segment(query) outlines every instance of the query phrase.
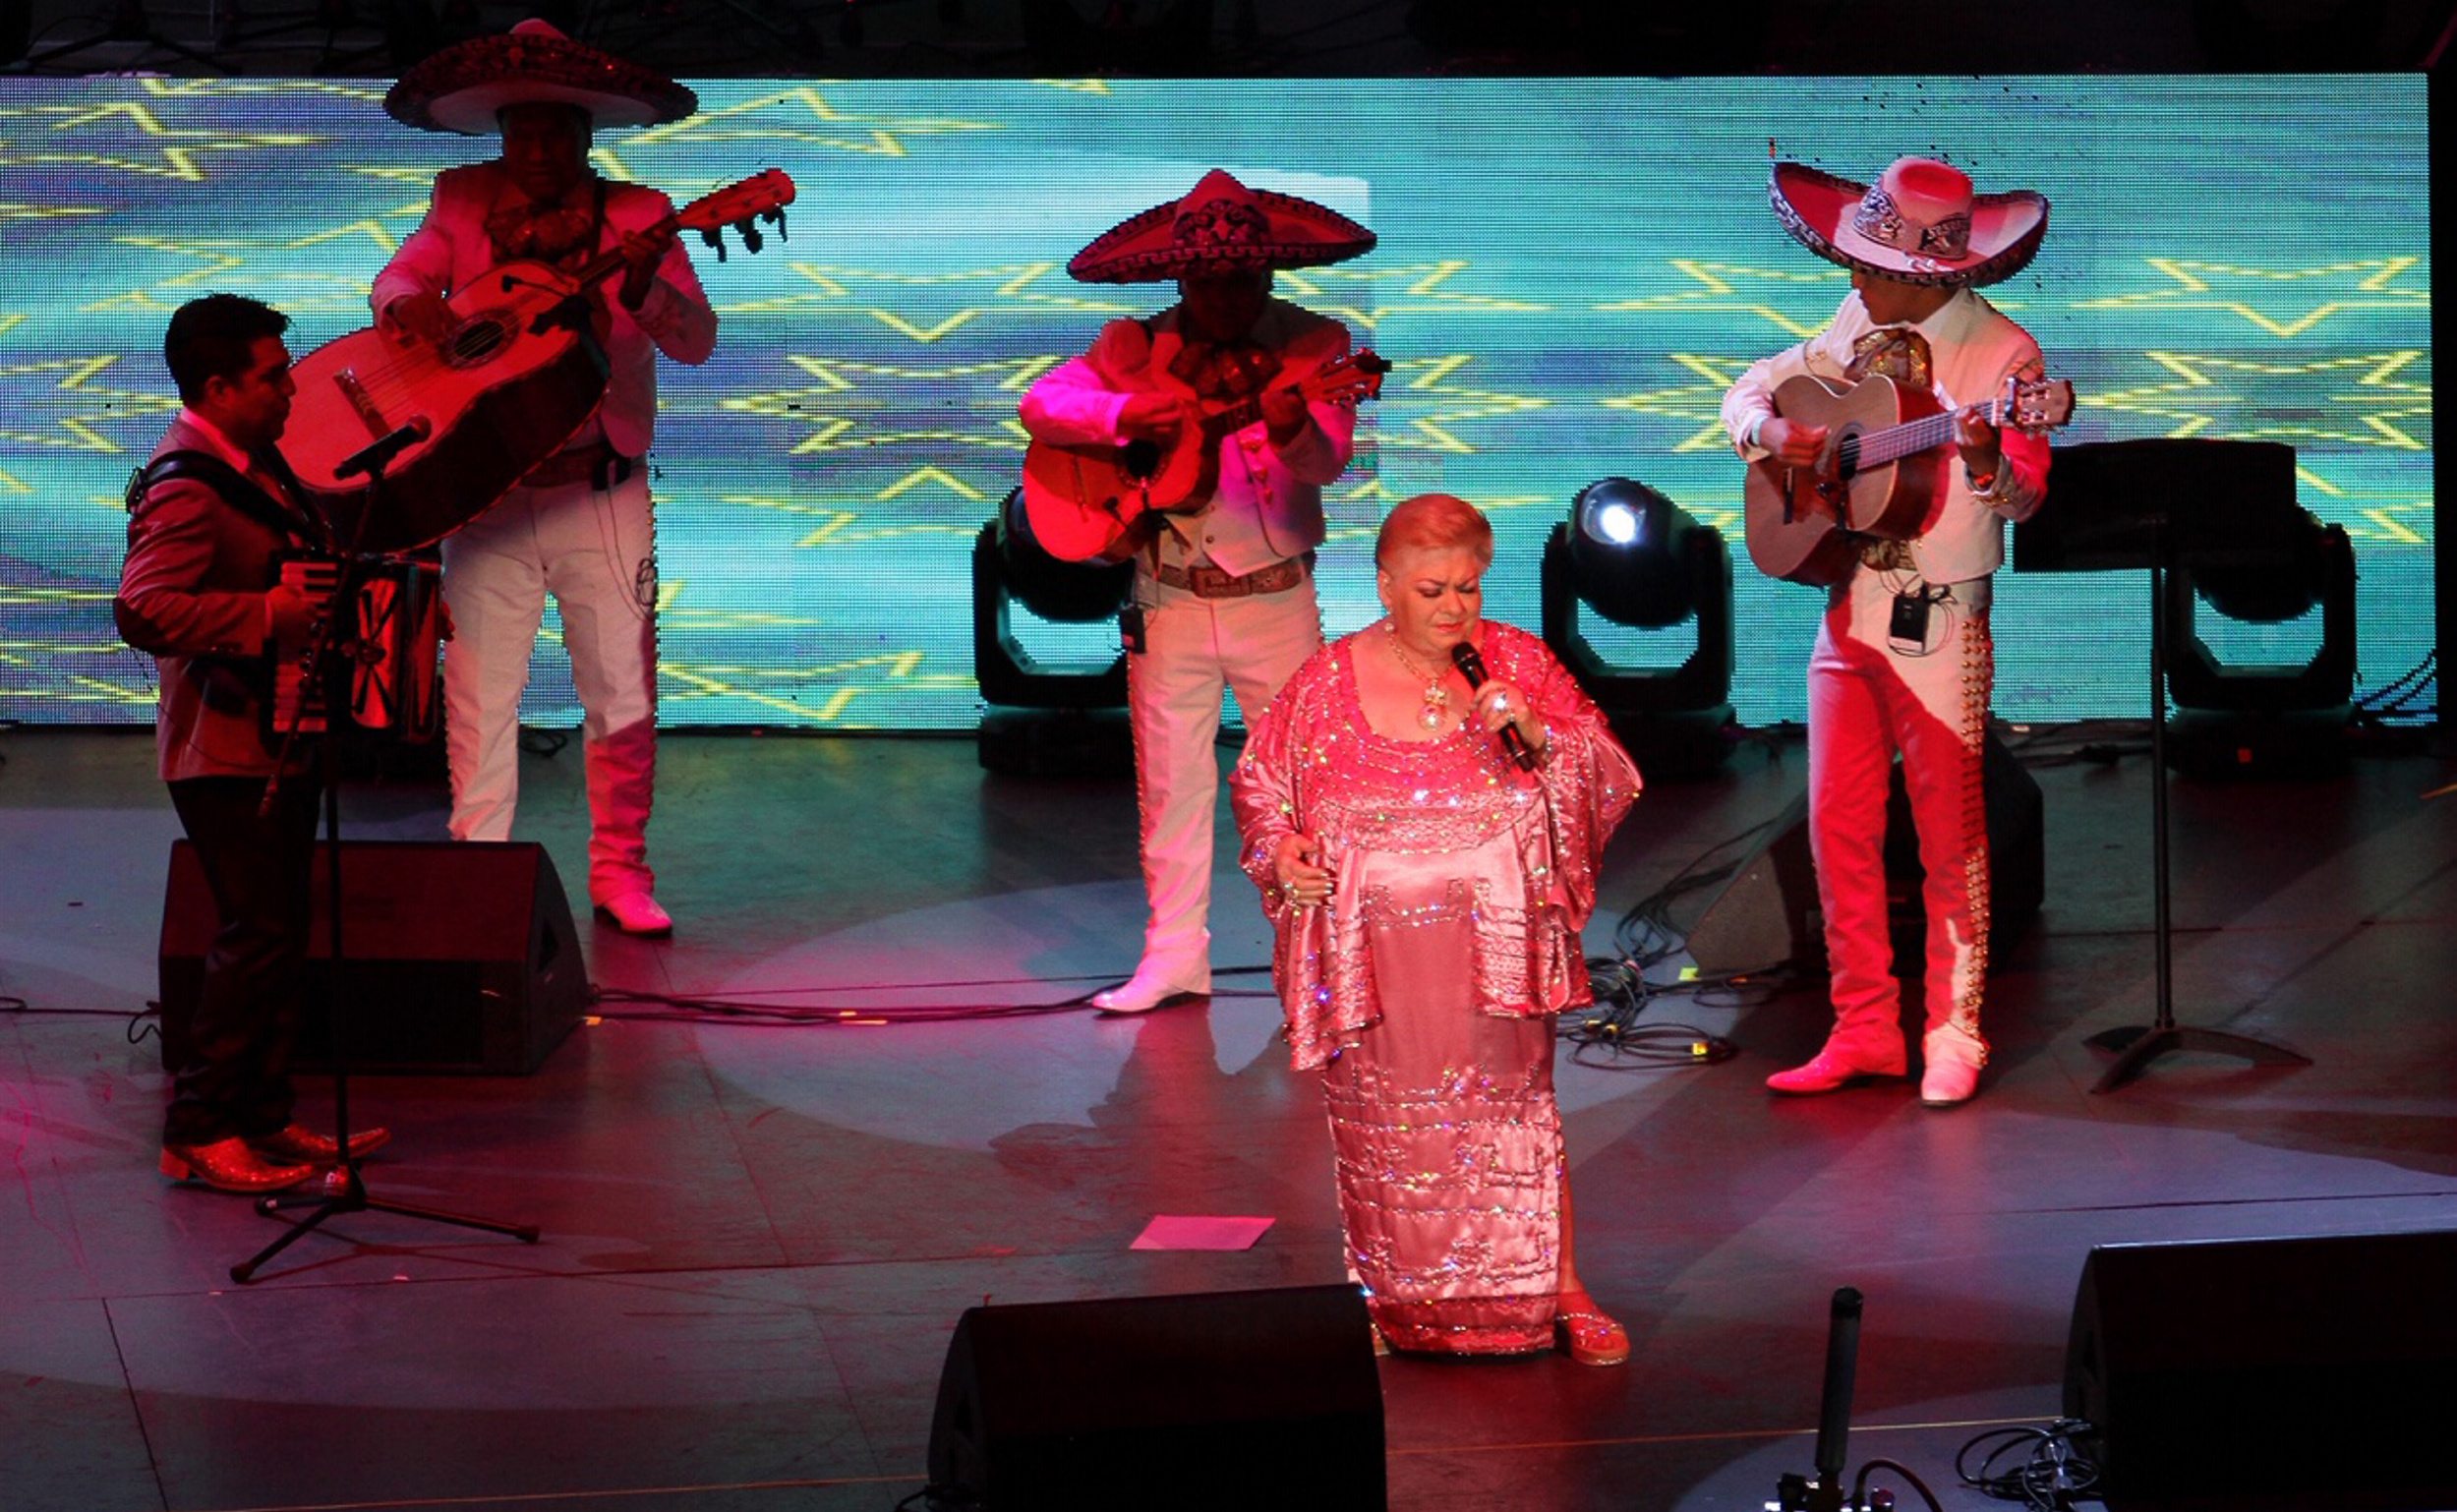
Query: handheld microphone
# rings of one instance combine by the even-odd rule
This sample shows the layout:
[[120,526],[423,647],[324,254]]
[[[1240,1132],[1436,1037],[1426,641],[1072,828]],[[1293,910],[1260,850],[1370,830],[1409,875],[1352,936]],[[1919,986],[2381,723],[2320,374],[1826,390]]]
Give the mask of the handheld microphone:
[[[1463,641],[1452,647],[1451,659],[1469,685],[1472,694],[1488,680],[1488,673],[1480,656],[1473,644]],[[1498,730],[1501,742],[1515,764],[1523,771],[1534,771],[1536,764],[1536,756],[1515,725],[1505,725]]]

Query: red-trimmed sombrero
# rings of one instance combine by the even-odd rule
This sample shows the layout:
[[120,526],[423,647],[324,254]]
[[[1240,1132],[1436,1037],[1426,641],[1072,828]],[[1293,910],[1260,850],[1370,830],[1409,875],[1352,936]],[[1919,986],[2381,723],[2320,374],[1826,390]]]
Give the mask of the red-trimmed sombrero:
[[587,111],[596,127],[632,127],[681,120],[697,111],[696,93],[673,80],[572,39],[544,20],[518,23],[508,33],[470,39],[436,53],[410,68],[385,95],[385,110],[395,118],[420,129],[483,136],[498,131],[497,113],[508,105],[546,102],[573,104]]
[[1377,245],[1374,232],[1320,204],[1293,196],[1250,189],[1224,170],[1210,170],[1184,198],[1138,214],[1099,236],[1068,262],[1068,273],[1083,282],[1164,281],[1204,269],[1242,267],[1281,269],[1322,265],[1364,255]]
[[1893,163],[1875,185],[1863,186],[1793,162],[1777,163],[1770,178],[1769,203],[1791,235],[1819,256],[1845,266],[1908,283],[1937,286],[1987,285],[2012,276],[2028,263],[2042,243],[2050,206],[2041,195],[2024,191],[1976,196],[1964,172],[1937,160],[1905,156]]

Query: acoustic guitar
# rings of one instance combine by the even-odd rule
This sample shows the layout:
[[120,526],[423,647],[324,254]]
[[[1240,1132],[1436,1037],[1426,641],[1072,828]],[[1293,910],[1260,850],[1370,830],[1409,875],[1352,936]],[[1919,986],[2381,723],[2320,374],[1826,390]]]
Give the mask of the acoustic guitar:
[[[443,342],[406,342],[373,327],[334,338],[292,367],[297,390],[280,449],[308,490],[346,496],[363,491],[364,455],[372,446],[387,455],[380,505],[366,521],[358,549],[378,553],[429,546],[474,519],[574,436],[604,398],[609,363],[595,330],[588,290],[622,268],[621,253],[610,249],[571,274],[544,262],[512,262],[493,268],[448,298],[455,324]],[[779,225],[796,191],[785,171],[770,169],[696,201],[659,222],[652,232],[695,230],[724,257],[721,230],[731,227],[752,253],[762,244],[756,218]]]
[[[1215,486],[1219,441],[1260,418],[1260,395],[1243,400],[1189,403],[1171,441],[1133,440],[1122,444],[1072,445],[1036,440],[1027,447],[1022,488],[1025,516],[1035,540],[1055,557],[1074,562],[1128,560],[1159,525],[1159,516],[1208,497]],[[1367,349],[1321,368],[1284,388],[1297,390],[1309,402],[1350,402],[1376,397],[1392,364]]]
[[[1744,487],[1746,541],[1751,560],[1769,576],[1823,588],[1847,578],[1867,538],[1901,540],[1916,535],[1943,487],[1959,411],[1945,411],[1931,393],[1874,376],[1844,389],[1805,374],[1781,383],[1774,395],[1777,414],[1795,424],[1830,428],[1826,446],[1815,466],[1798,469],[1768,456],[1751,462]],[[2073,385],[2065,380],[2023,382],[2014,378],[2000,397],[1968,408],[1997,426],[2038,435],[2069,423],[2074,405]]]

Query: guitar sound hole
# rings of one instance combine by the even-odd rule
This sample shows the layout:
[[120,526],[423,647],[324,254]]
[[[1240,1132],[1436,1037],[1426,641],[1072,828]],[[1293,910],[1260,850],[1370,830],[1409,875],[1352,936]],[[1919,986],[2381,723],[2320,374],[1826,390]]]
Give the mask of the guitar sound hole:
[[1138,482],[1148,482],[1159,473],[1163,457],[1158,443],[1146,438],[1140,438],[1126,442],[1121,451],[1121,470],[1128,476]]
[[505,341],[505,325],[494,318],[482,318],[468,322],[455,331],[451,342],[450,357],[455,366],[473,366],[490,360],[501,350]]
[[1860,438],[1856,435],[1843,437],[1838,444],[1835,451],[1836,471],[1838,477],[1846,480],[1855,476],[1859,466],[1860,450]]

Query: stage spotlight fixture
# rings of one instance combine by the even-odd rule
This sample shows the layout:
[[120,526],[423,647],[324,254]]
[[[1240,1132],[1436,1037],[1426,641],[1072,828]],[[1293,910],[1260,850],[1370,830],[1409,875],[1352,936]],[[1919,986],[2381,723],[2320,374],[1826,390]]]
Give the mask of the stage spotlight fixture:
[[[1543,556],[1541,590],[1544,640],[1601,708],[1648,777],[1704,776],[1721,767],[1730,748],[1725,732],[1734,717],[1728,698],[1732,666],[1732,576],[1729,552],[1721,533],[1694,518],[1659,492],[1629,478],[1611,477],[1588,485],[1572,499],[1568,519],[1551,531]],[[1614,624],[1651,633],[1694,624],[1694,642],[1683,660],[1667,665],[1630,664],[1608,659],[1580,629],[1581,606]]]
[[[2171,760],[2177,769],[2198,775],[2327,776],[2343,768],[2357,659],[2356,568],[2347,532],[2290,504],[2264,533],[2264,548],[2256,556],[2177,565],[2163,585],[2170,656],[2166,689],[2175,709],[2170,734]],[[2198,613],[2205,606],[2222,623],[2206,626]]]
[[[984,769],[1023,775],[1116,775],[1133,771],[1131,727],[1125,715],[1126,669],[1114,623],[1131,591],[1133,563],[1072,563],[1055,558],[1032,538],[1019,491],[1012,493],[976,538],[972,554],[974,666],[985,707],[978,730],[978,757]],[[1034,620],[1035,640],[1061,645],[1066,654],[1045,660],[1029,651],[1018,636],[1018,605]]]

